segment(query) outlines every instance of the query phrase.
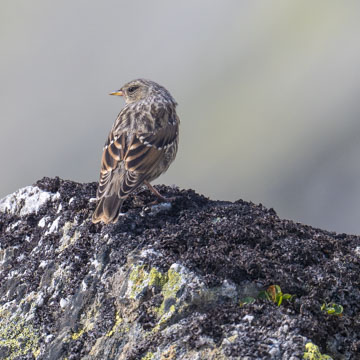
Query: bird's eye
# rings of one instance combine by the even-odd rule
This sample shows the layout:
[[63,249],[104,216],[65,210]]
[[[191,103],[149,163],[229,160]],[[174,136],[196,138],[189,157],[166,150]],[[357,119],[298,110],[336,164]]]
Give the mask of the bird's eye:
[[133,86],[129,88],[128,87],[128,92],[131,93],[135,92],[138,88],[138,86]]

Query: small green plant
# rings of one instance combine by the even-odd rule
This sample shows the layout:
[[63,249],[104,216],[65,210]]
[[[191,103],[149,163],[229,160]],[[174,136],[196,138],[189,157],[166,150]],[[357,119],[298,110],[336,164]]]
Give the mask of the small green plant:
[[241,307],[245,305],[254,303],[256,300],[256,298],[248,296],[249,297],[246,297],[240,300],[240,305]]
[[268,289],[259,293],[258,298],[274,302],[278,306],[282,305],[283,300],[291,301],[295,296],[296,295],[287,294],[283,294],[279,285],[272,285],[268,287]]
[[303,357],[304,360],[332,360],[332,359],[329,355],[323,354],[322,355],[318,347],[314,344],[310,342],[308,342],[305,346],[305,351]]
[[330,315],[341,316],[343,315],[343,306],[339,304],[333,303],[323,303],[321,307],[321,311],[323,311]]
[[256,297],[256,298],[249,296],[244,298],[240,300],[240,306],[244,306],[245,305],[254,303],[257,299],[260,299],[274,302],[275,303],[279,306],[282,304],[283,300],[291,301],[296,295],[287,294],[283,294],[279,285],[270,285],[267,290],[261,291],[259,293]]

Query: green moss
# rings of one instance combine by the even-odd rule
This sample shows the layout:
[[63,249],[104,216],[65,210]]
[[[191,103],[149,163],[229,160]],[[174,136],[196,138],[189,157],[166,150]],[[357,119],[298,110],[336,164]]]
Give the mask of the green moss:
[[39,337],[36,331],[31,324],[27,323],[19,317],[10,318],[10,314],[8,312],[0,310],[0,348],[7,349],[2,353],[5,354],[4,360],[12,360],[18,357],[26,355],[30,353],[36,358],[40,354],[39,341]]
[[314,344],[310,342],[305,345],[305,349],[306,349],[304,354],[303,359],[308,360],[332,360],[332,359],[329,355],[321,354],[318,347]]

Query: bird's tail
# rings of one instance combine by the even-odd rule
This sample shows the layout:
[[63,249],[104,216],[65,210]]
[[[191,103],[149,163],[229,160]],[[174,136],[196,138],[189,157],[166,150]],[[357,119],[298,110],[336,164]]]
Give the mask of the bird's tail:
[[107,224],[111,222],[116,222],[118,215],[120,211],[125,198],[121,198],[115,193],[111,194],[113,195],[108,196],[104,196],[99,200],[96,208],[93,214],[92,219],[92,223],[97,223],[101,221]]

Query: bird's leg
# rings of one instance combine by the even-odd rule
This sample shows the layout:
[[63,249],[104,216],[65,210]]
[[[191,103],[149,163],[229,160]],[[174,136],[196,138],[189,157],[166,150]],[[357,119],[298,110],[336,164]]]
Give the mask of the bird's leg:
[[[149,182],[145,180],[144,183],[149,189],[150,191],[154,193],[158,200],[153,203],[155,204],[159,202],[170,202],[176,199],[174,198],[176,197],[167,198],[161,195]],[[152,202],[151,204],[153,204]]]

